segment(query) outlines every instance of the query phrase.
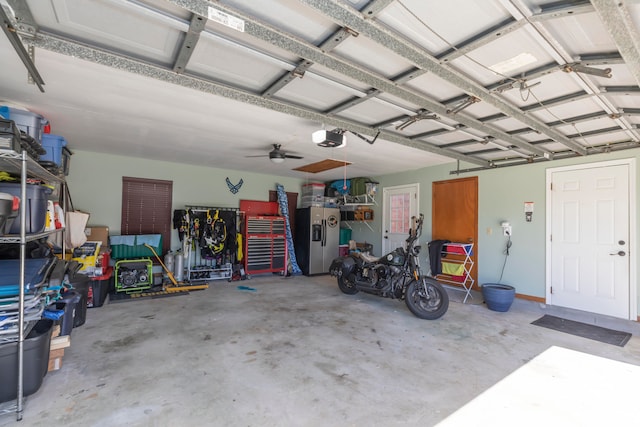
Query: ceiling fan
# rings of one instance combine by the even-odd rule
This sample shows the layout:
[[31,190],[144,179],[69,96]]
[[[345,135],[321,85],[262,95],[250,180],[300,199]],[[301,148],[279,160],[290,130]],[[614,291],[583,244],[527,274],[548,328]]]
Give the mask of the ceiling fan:
[[[281,149],[281,144],[273,143],[273,149],[268,154],[269,159],[274,163],[282,163],[285,159],[289,158],[294,159],[301,159],[304,157],[292,154],[289,154]],[[246,156],[249,157],[267,157],[264,155],[258,155],[256,156]]]

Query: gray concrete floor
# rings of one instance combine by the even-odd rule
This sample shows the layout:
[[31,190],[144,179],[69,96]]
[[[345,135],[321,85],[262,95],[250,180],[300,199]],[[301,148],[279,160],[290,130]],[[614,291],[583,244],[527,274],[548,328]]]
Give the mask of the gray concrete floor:
[[[331,276],[285,277],[267,275],[240,282],[213,282],[207,290],[169,298],[143,299],[88,309],[86,324],[73,330],[70,347],[65,353],[62,369],[48,373],[39,392],[25,399],[23,426],[381,426],[432,426],[551,346],[559,346],[640,366],[640,329],[639,324],[566,310],[558,310],[518,299],[507,313],[492,312],[483,305],[479,294],[463,306],[461,291],[448,290],[452,300],[448,313],[438,321],[416,319],[401,301],[383,299],[361,293],[351,297],[340,292]],[[546,312],[635,333],[625,347],[609,345],[529,324]],[[0,416],[0,426],[15,424],[15,414]],[[237,290],[238,284],[255,288],[255,292]]]

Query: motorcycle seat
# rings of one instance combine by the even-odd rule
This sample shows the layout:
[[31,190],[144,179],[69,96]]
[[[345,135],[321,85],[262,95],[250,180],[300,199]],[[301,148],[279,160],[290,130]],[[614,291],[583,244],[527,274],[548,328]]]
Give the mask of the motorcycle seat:
[[379,257],[371,255],[369,252],[361,252],[357,253],[360,258],[362,258],[365,262],[374,263],[372,262],[376,262],[381,258]]

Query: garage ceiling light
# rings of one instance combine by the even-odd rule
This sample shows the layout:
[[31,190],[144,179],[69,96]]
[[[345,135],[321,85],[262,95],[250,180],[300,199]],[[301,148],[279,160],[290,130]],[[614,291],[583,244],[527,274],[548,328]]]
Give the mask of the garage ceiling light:
[[517,55],[516,56],[490,66],[489,67],[493,72],[500,74],[508,74],[522,67],[536,62],[537,58],[533,55],[527,52],[524,52]]

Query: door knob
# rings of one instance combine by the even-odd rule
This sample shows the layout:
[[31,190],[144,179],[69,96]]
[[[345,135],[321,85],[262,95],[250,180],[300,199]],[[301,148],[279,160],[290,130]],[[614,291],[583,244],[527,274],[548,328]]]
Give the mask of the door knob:
[[617,251],[619,252],[610,253],[610,255],[614,256],[616,255],[620,256],[624,256],[626,255],[625,251]]

